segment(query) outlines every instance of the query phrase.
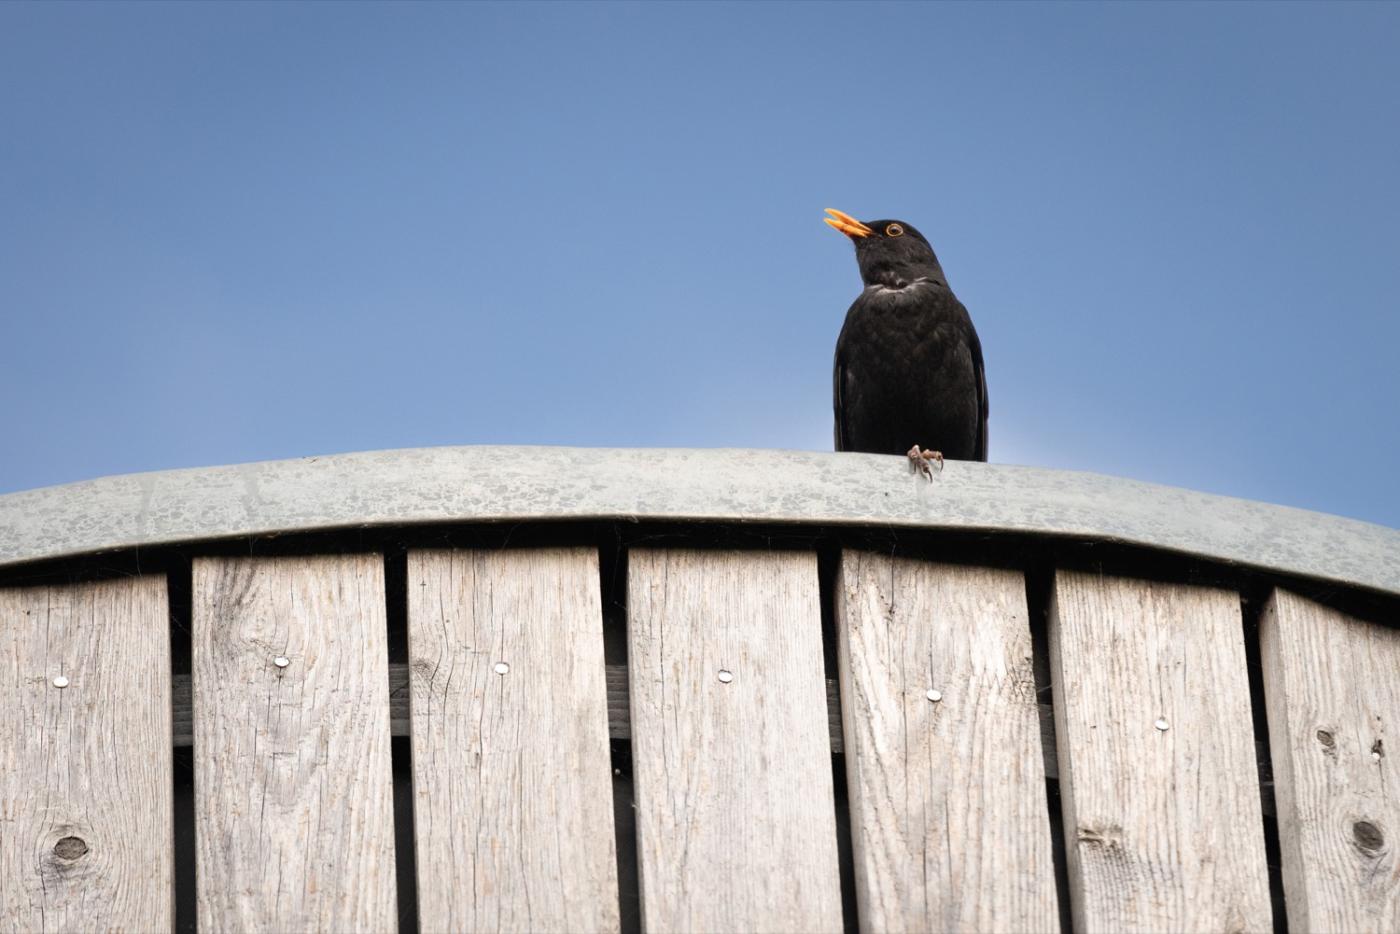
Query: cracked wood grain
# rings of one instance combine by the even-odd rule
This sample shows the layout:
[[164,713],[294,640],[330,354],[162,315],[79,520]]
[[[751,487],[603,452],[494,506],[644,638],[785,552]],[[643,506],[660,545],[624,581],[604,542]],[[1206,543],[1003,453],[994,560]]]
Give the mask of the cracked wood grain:
[[1260,626],[1261,651],[1275,782],[1283,878],[1290,928],[1307,931],[1392,932],[1400,929],[1400,780],[1392,755],[1400,754],[1400,739],[1394,728],[1400,720],[1400,630],[1362,621],[1281,589],[1274,591],[1264,608]]
[[644,928],[650,931],[840,932],[842,924],[816,558],[812,553],[637,549],[629,552],[628,593],[632,738]]
[[201,930],[393,931],[397,929],[389,725],[385,600],[382,559],[377,555],[268,558],[196,558],[193,567],[193,666],[198,914]]
[[1059,921],[1024,577],[1021,572],[933,563],[859,551],[845,551],[838,572],[836,608],[857,900],[862,931],[1052,931]]
[[1239,597],[1232,591],[1061,571],[1056,574],[1050,617],[1050,646],[1059,768],[1074,927],[1085,934],[1102,931],[1271,931],[1272,922]]
[[[0,859],[0,931],[170,930],[173,924],[173,868],[169,626],[165,577],[149,576],[103,582],[0,590]],[[56,677],[66,678],[66,688],[53,685]]]
[[423,931],[593,932],[620,929],[598,559],[593,549],[549,549],[409,552],[408,563],[410,681],[419,913]]

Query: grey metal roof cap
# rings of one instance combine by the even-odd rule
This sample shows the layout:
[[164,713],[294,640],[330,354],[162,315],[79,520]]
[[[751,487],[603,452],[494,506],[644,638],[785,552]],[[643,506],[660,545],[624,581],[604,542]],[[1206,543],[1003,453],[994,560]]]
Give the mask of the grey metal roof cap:
[[429,523],[613,518],[915,527],[1062,535],[1129,543],[1400,594],[1400,531],[1337,516],[1088,473],[952,461],[930,482],[913,474],[904,458],[862,454],[730,449],[612,449],[474,446],[394,450],[116,476],[0,496],[0,566],[134,547],[340,528]]

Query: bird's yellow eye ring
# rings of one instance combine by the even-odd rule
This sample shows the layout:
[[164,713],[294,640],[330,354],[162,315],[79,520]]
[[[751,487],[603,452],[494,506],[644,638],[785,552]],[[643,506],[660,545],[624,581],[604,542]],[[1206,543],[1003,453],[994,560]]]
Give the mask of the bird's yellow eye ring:
[[904,234],[904,230],[902,226],[896,223],[892,223],[887,226],[885,230],[885,234],[890,237],[897,237]]

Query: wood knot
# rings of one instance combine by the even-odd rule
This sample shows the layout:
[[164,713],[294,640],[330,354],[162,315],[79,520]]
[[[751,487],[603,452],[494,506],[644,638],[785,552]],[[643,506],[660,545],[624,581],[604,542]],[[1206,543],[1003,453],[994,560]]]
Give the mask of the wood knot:
[[1352,827],[1353,841],[1357,848],[1368,856],[1374,856],[1384,848],[1385,842],[1383,832],[1375,823],[1365,820],[1354,822]]
[[89,847],[83,839],[75,836],[65,836],[55,843],[53,849],[54,854],[60,858],[67,860],[75,860],[81,857],[89,851]]
[[1316,737],[1323,748],[1324,754],[1336,757],[1335,740],[1333,734],[1327,730],[1319,729],[1316,733]]
[[1370,750],[1374,759],[1378,761],[1385,756],[1383,741],[1378,738],[1373,744]]

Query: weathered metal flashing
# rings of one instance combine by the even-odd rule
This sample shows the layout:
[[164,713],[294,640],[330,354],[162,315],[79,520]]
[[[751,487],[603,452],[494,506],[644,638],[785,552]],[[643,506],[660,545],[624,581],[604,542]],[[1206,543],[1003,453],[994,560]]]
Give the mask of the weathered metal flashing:
[[612,449],[473,446],[382,451],[117,476],[0,496],[0,567],[129,548],[356,527],[504,521],[607,519],[779,523],[947,529],[1062,536],[1126,543],[1400,595],[1400,531],[1348,518],[1089,473],[950,461],[931,483],[911,473],[904,458],[874,455],[738,449]]

